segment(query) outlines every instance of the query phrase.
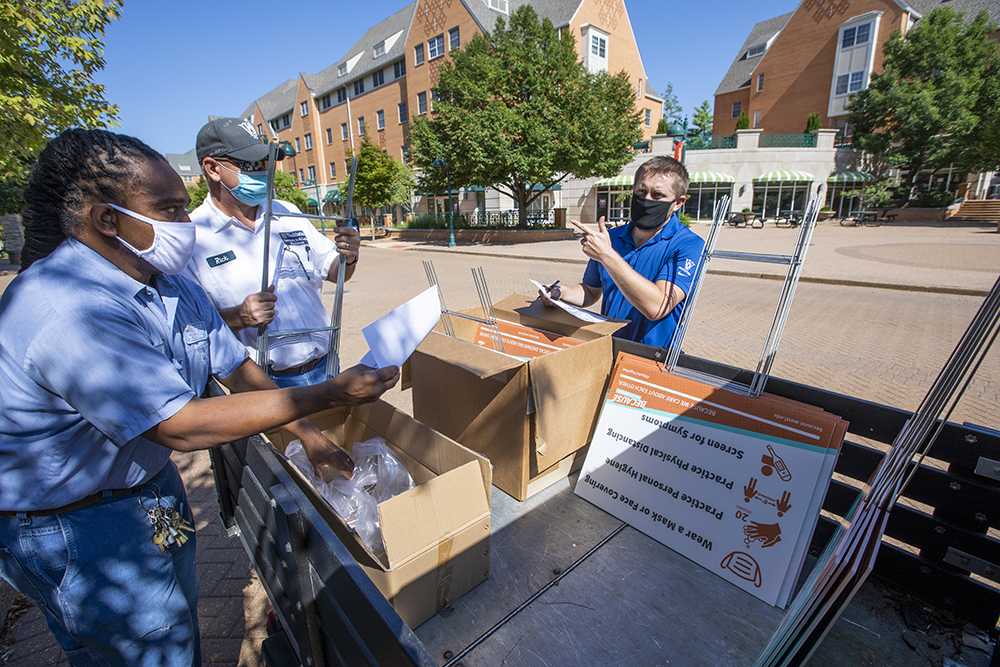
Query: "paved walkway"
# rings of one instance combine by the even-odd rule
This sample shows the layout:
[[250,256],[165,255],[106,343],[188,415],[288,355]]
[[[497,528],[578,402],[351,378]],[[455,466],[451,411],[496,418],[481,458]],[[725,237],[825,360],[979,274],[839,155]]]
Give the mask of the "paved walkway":
[[[888,301],[878,298],[878,291],[820,285],[801,289],[793,314],[805,316],[790,323],[775,374],[846,393],[872,392],[872,400],[912,409],[980,301],[969,296],[984,294],[1000,274],[1000,236],[993,225],[884,225],[878,228],[844,228],[826,221],[816,228],[804,267],[804,281],[944,293],[908,300],[905,292],[896,292]],[[344,360],[358,359],[362,353],[359,329],[425,284],[418,262],[430,251],[456,256],[434,260],[443,285],[469,282],[467,254],[481,255],[497,299],[514,290],[523,291],[525,273],[540,278],[581,275],[584,259],[577,241],[449,248],[445,245],[388,241],[367,242],[374,270],[360,272],[351,283],[345,304]],[[206,452],[175,455],[195,508],[201,588],[200,617],[205,664],[257,665],[269,604],[238,539],[227,537],[220,523],[213,480]],[[730,301],[714,307],[707,293],[703,301],[706,318],[721,325],[691,334],[693,352],[724,362],[746,364],[740,356],[741,335],[732,324],[735,310],[774,282],[726,277],[718,286]],[[0,636],[0,657],[9,665],[29,667],[67,663],[37,609],[23,605],[16,607],[5,636]],[[790,253],[798,231],[768,226],[764,230],[724,228],[719,248],[779,254]],[[989,374],[981,373],[965,418],[996,428],[998,375],[993,362]],[[835,320],[877,317],[881,314],[879,327],[831,342],[810,327],[820,314]],[[710,269],[759,276],[769,266],[717,261]],[[420,284],[392,289],[391,279],[418,274]],[[928,344],[925,329],[946,319],[949,326]],[[13,279],[16,271],[0,262],[0,291]],[[390,400],[406,410],[410,392],[395,390]],[[468,297],[469,303],[448,302],[453,309],[473,306],[474,291],[457,295],[456,301]],[[761,314],[752,309],[742,309],[740,327]],[[926,316],[928,327],[904,324],[895,332],[894,322],[920,322]],[[706,234],[708,226],[696,225],[695,230]],[[929,369],[914,374],[914,366]]]
[[[803,281],[961,294],[984,295],[1000,274],[1000,234],[992,223],[892,223],[876,227],[842,227],[836,220],[817,223],[807,254],[802,277]],[[584,264],[586,260],[577,240],[505,245],[465,245],[449,248],[446,243],[401,242],[390,239],[364,243],[375,247],[426,250],[530,259],[541,259]],[[799,228],[779,228],[768,222],[763,229],[723,227],[716,249],[769,254],[791,254],[798,236]],[[777,266],[731,260],[714,260],[708,270],[739,275],[784,276]],[[710,224],[695,224],[691,228],[703,237],[707,236]]]

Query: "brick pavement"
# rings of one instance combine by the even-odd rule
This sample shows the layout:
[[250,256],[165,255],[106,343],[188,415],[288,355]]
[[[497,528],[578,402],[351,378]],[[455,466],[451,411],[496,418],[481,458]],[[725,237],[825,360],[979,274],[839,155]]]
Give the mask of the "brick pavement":
[[[799,287],[774,366],[774,375],[903,408],[915,409],[982,300],[978,297],[803,282]],[[483,266],[494,300],[530,289],[526,279],[577,281],[583,269],[577,241],[495,247],[478,246],[449,249],[441,246],[379,242],[364,250],[365,261],[345,294],[343,364],[356,362],[366,350],[359,329],[427,286],[420,259],[433,259],[449,308],[458,309],[479,305],[468,268]],[[817,228],[805,265],[804,276],[843,282],[864,279],[871,284],[910,287],[943,286],[960,290],[984,291],[1000,272],[1000,235],[983,226],[883,226],[879,228],[843,228],[826,222]],[[227,537],[221,525],[207,453],[176,455],[195,510],[202,595],[199,607],[205,664],[257,666],[268,602],[238,539]],[[707,281],[684,349],[692,354],[744,367],[754,367],[771,317],[779,282],[713,274]],[[8,665],[29,666],[66,663],[38,610],[29,605],[12,623],[0,646]],[[1000,428],[1000,351],[992,351],[951,419]],[[786,253],[794,239],[794,230],[724,230],[719,246],[758,252]],[[409,393],[396,388],[385,397],[405,411],[411,410]],[[0,267],[0,290],[13,276]],[[332,288],[323,297],[331,305]]]

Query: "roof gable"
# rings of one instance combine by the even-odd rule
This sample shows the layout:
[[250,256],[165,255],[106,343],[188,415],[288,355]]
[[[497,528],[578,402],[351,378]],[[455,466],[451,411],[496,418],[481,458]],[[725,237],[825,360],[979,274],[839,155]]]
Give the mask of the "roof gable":
[[[735,91],[746,86],[754,71],[766,53],[767,49],[795,12],[785,14],[756,24],[751,31],[716,91],[715,96]],[[762,46],[766,49],[757,56],[747,57],[748,51],[753,47]]]

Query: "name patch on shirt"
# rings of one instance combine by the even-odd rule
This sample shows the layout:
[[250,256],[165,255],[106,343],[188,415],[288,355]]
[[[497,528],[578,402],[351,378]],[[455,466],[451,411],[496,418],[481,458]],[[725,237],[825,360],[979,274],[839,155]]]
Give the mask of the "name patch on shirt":
[[225,264],[236,259],[235,251],[228,251],[224,253],[206,258],[206,261],[211,269]]
[[291,232],[280,232],[279,235],[284,243],[289,246],[298,245],[307,245],[307,239],[304,231],[293,231]]

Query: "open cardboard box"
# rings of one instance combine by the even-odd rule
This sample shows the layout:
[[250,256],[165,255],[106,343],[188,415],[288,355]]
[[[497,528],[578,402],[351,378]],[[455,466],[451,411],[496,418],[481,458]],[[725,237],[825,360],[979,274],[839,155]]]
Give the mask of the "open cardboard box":
[[[286,457],[279,458],[374,583],[409,627],[414,628],[443,609],[490,575],[491,469],[489,461],[380,400],[368,405],[324,411],[311,416],[312,421],[335,443],[350,450],[354,444],[381,435],[410,472],[417,486],[377,506],[386,551],[385,562],[373,555]],[[284,430],[275,430],[264,435],[281,453],[294,438]]]
[[[427,336],[403,368],[403,387],[413,387],[413,417],[439,432],[488,457],[493,465],[493,484],[510,495],[522,501],[569,474],[577,457],[591,438],[603,392],[614,361],[611,335],[625,324],[617,319],[588,325],[558,308],[547,308],[537,299],[515,294],[494,305],[496,318],[586,341],[582,344],[525,361],[473,344],[480,323],[458,317],[450,317],[457,339],[446,336],[441,323]],[[459,311],[474,317],[482,317],[479,309]]]

